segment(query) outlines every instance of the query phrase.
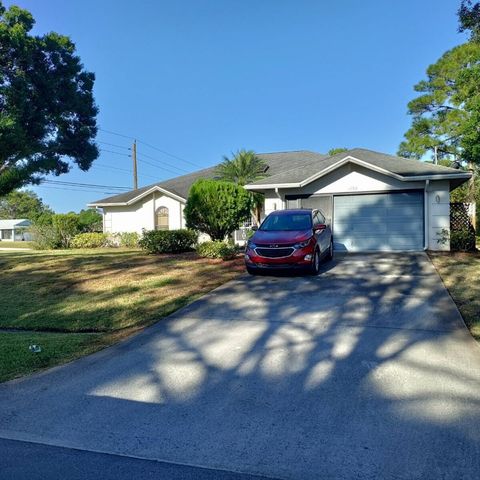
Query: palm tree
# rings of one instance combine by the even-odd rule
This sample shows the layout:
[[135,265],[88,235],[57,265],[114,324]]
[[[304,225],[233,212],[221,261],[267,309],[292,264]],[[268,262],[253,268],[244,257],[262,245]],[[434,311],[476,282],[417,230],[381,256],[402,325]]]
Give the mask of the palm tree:
[[[230,158],[224,156],[221,164],[216,169],[216,175],[221,180],[232,182],[242,186],[266,177],[265,173],[268,167],[264,160],[257,156],[254,151],[241,149]],[[264,199],[263,195],[258,193],[252,193],[254,206],[254,215],[258,224],[260,221],[260,213]]]

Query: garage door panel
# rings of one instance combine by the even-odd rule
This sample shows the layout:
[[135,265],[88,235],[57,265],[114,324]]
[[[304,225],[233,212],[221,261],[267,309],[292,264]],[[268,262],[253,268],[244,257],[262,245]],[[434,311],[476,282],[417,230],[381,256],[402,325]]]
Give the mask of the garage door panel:
[[407,250],[422,250],[424,241],[423,198],[423,191],[361,195],[338,196],[334,198],[334,238],[336,248],[340,250],[355,251],[384,251]]

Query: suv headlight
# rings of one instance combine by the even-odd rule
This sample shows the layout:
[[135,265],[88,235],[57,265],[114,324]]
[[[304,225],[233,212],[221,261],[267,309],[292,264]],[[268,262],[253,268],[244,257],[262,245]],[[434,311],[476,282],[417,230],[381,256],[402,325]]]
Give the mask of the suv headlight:
[[300,249],[308,246],[310,242],[310,239],[308,239],[308,240],[294,244],[294,248],[296,249]]

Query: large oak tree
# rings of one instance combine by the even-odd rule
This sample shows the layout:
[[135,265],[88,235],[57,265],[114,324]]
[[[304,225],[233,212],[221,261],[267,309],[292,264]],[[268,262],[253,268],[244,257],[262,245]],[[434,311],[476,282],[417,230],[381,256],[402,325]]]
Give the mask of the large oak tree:
[[93,96],[94,74],[85,70],[76,52],[75,46],[67,36],[52,32],[40,37],[30,33],[35,22],[30,12],[15,6],[6,9],[0,1],[0,197],[15,189],[31,183],[38,183],[43,175],[52,173],[58,175],[68,172],[73,162],[82,170],[87,170],[98,156],[98,149],[94,142],[97,131],[96,122],[97,109]]

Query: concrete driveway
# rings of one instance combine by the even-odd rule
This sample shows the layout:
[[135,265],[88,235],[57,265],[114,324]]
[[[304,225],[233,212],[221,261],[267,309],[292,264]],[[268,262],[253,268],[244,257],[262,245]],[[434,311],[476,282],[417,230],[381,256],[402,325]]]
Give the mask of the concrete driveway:
[[325,265],[319,277],[243,277],[230,283],[128,341],[77,362],[27,379],[0,385],[0,438],[134,457],[284,479],[441,479],[480,478],[480,349],[467,332],[457,310],[425,254],[383,255],[351,255]]

